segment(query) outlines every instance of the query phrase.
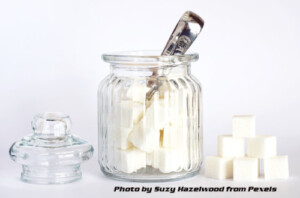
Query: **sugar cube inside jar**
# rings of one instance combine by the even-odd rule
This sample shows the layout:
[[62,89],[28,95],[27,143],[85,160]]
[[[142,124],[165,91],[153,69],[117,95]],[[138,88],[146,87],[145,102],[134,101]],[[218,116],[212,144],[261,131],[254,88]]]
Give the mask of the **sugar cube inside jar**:
[[110,73],[99,85],[98,95],[99,161],[102,172],[110,178],[133,181],[166,181],[189,177],[198,174],[202,161],[202,123],[201,88],[199,83],[191,73],[191,62],[198,61],[198,54],[189,54],[178,56],[160,56],[158,52],[138,51],[136,52],[126,52],[103,55],[104,61],[110,64]]

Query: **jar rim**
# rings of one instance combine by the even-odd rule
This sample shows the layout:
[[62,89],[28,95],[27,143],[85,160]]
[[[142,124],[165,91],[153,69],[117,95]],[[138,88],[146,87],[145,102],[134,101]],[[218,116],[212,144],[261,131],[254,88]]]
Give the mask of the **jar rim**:
[[102,59],[106,62],[113,64],[136,66],[142,65],[143,66],[158,66],[169,65],[167,66],[173,65],[188,64],[188,63],[197,61],[199,57],[198,53],[190,53],[182,55],[163,56],[159,54],[162,52],[158,50],[141,50],[139,51],[124,51],[118,52],[106,53],[102,55]]

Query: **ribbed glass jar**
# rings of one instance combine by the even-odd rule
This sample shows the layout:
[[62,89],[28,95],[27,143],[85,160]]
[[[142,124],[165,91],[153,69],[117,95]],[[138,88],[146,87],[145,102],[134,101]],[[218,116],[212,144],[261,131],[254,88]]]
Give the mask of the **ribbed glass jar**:
[[159,56],[158,52],[142,51],[110,54],[104,54],[103,59],[110,64],[110,74],[99,84],[98,96],[99,162],[102,172],[109,177],[122,180],[147,182],[175,180],[192,176],[198,174],[202,161],[202,113],[201,88],[199,82],[190,73],[190,63],[198,60],[198,54],[190,54],[179,56]]

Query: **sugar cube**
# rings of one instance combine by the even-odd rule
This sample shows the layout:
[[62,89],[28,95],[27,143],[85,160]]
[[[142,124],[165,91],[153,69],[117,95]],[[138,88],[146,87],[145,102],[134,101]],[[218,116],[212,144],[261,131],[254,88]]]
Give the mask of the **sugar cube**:
[[241,157],[239,158],[235,158],[233,161],[233,180],[238,181],[253,181],[257,179],[258,177],[258,172],[259,174],[258,167],[259,163],[257,158]]
[[146,98],[146,93],[148,92],[149,88],[142,82],[138,82],[136,81],[130,86],[127,92],[127,98],[135,102],[143,103],[144,105]]
[[242,138],[233,137],[230,135],[222,135],[218,136],[218,155],[221,157],[241,157],[245,155],[245,140]]
[[125,150],[133,146],[132,145],[128,140],[128,137],[132,130],[132,129],[115,126],[110,127],[114,130],[110,131],[110,133],[113,133],[113,135],[115,138],[115,145],[117,148]]
[[153,162],[152,164],[154,168],[158,168],[161,172],[165,173],[169,173],[175,171],[177,172],[181,170],[182,168],[182,152],[178,149],[159,148],[153,152]]
[[208,177],[217,179],[221,179],[232,178],[233,174],[233,159],[231,158],[224,158],[217,156],[210,156],[205,158],[205,176]]
[[289,156],[275,156],[277,157],[265,158],[264,161],[264,169],[265,179],[287,179],[289,176],[288,157]]
[[155,130],[149,126],[144,123],[146,122],[140,121],[133,129],[133,131],[129,134],[128,139],[133,145],[142,151],[148,152],[152,152],[154,150],[159,147],[160,141],[160,132],[159,130]]
[[187,144],[187,140],[188,132],[186,127],[180,126],[167,125],[164,129],[163,132],[163,147],[168,148],[185,148],[183,147]]
[[255,117],[252,115],[237,115],[232,117],[232,124],[233,136],[236,137],[251,137],[255,136]]
[[163,129],[167,124],[169,122],[168,117],[168,110],[167,106],[163,106],[168,102],[165,100],[161,99],[157,99],[158,96],[157,95],[153,98],[155,98],[147,109],[144,116],[143,120],[147,126],[157,130]]
[[147,167],[146,166],[146,153],[134,148],[130,148],[132,149],[124,150],[116,149],[116,153],[115,151],[116,157],[115,159],[116,161],[115,165],[118,170],[119,170],[126,173],[132,173],[137,171],[138,169]]
[[128,128],[132,128],[134,124],[140,120],[144,113],[145,109],[144,105],[136,102],[133,102],[129,100],[122,100],[124,101],[120,101],[116,106],[115,112],[114,116],[116,125],[120,127]]
[[262,135],[258,135],[256,136],[248,139],[247,150],[247,154],[249,157],[253,157],[262,158],[272,157],[276,156],[277,152],[277,148],[276,137],[274,136]]

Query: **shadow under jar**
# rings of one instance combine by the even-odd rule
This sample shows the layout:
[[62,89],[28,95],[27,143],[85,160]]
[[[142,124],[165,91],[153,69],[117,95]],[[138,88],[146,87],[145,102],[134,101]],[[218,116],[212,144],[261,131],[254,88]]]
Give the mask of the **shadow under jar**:
[[[198,60],[198,54],[190,54],[179,56],[159,56],[159,52],[141,51],[134,52],[123,52],[112,54],[104,54],[103,59],[110,64],[110,74],[99,84],[98,97],[99,163],[103,173],[109,177],[120,180],[147,182],[176,180],[193,176],[199,173],[202,162],[202,113],[201,88],[199,83],[191,74],[190,63]],[[154,89],[152,97],[146,97]]]

